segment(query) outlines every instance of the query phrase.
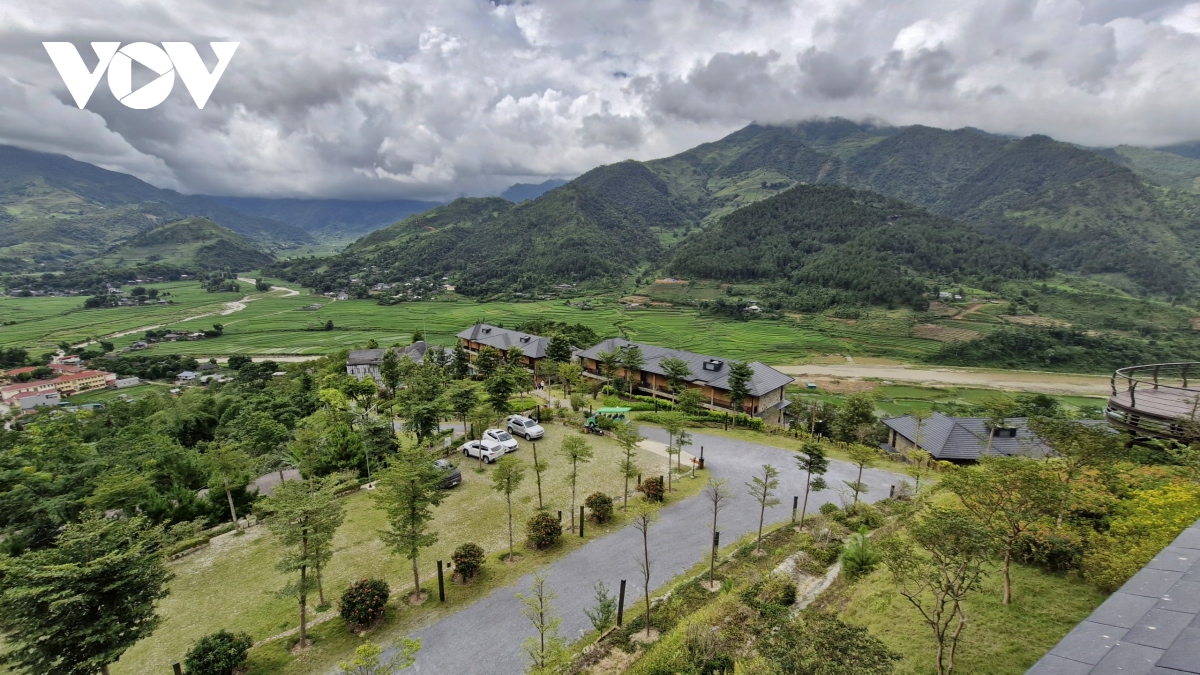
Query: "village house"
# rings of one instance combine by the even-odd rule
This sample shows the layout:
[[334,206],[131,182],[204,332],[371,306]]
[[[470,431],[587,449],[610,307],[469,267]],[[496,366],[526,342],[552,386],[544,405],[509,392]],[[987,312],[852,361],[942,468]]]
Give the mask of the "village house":
[[52,379],[38,380],[13,384],[0,388],[0,402],[11,405],[12,401],[22,394],[32,393],[43,394],[49,392],[56,392],[62,396],[69,396],[104,388],[117,379],[115,374],[103,371],[91,370],[81,370],[77,372],[66,372]]
[[[349,354],[346,369],[347,374],[354,376],[360,381],[369,376],[378,384],[382,384],[382,374],[380,369],[386,349],[378,349],[352,350]],[[429,346],[425,341],[417,341],[405,347],[397,348],[397,358],[402,359],[406,356],[416,363],[421,363]]]
[[521,363],[532,372],[536,372],[538,363],[546,358],[546,351],[550,338],[498,327],[483,323],[479,323],[457,334],[458,345],[464,349],[473,364],[480,349],[486,345],[499,351],[507,360],[509,350],[515,347],[520,349],[522,354]]
[[[930,453],[934,459],[956,462],[973,462],[986,453],[996,456],[1020,456],[1043,458],[1052,450],[1028,428],[1028,418],[1006,418],[1002,424],[993,426],[987,418],[954,417],[936,412],[921,422],[918,435],[917,419],[911,416],[893,417],[882,421],[888,429],[888,441],[884,448],[888,452],[903,452],[917,447]],[[1084,424],[1104,424],[1103,420],[1089,421]]]
[[[619,367],[615,375],[634,380],[635,389],[652,396],[673,399],[668,378],[660,363],[666,358],[677,358],[687,362],[691,373],[685,386],[701,390],[706,408],[720,412],[733,412],[729,397],[729,363],[721,359],[685,351],[645,344],[638,344],[619,338],[611,338],[577,354],[585,376],[600,379],[604,378],[601,368],[601,356],[605,353],[620,353],[635,345],[642,352],[644,363],[641,370],[632,374]],[[787,386],[792,383],[793,378],[760,362],[751,362],[752,377],[748,384],[749,394],[739,411],[763,419],[767,424],[783,425],[783,410],[791,403],[784,394]]]

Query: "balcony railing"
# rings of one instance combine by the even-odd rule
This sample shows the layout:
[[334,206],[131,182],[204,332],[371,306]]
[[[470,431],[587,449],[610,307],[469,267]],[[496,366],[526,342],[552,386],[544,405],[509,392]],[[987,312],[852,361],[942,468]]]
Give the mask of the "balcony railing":
[[1187,441],[1200,439],[1200,362],[1182,362],[1133,366],[1117,370],[1110,380],[1111,393],[1105,415],[1111,423],[1136,434]]

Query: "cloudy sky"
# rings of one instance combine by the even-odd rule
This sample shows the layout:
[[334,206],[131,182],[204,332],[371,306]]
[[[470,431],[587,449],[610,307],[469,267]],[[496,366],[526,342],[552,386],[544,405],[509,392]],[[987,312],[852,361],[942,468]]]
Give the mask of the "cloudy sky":
[[[952,128],[971,125],[1001,134],[1041,133],[1088,145],[1156,145],[1200,138],[1200,3],[1171,0],[428,0],[265,0],[209,1],[0,0],[0,143],[62,153],[186,192],[283,197],[444,198],[498,193],[510,184],[576,175],[601,163],[667,156],[756,121],[783,122],[832,115]],[[128,109],[114,98],[103,78],[85,109],[76,106],[40,42],[71,41],[91,68],[96,62],[91,41],[193,41],[210,69],[216,62],[208,41],[235,41],[241,44],[207,105],[200,111],[179,81],[164,104],[149,110]]]

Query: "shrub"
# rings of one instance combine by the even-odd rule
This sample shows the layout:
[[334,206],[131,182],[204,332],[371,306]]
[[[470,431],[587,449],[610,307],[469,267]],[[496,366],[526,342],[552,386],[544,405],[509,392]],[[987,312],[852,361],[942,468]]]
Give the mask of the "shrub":
[[362,579],[349,587],[343,594],[339,603],[339,612],[344,621],[353,627],[363,628],[371,625],[383,617],[386,603],[390,594],[390,589],[384,581],[376,579]]
[[1137,491],[1121,503],[1112,519],[1109,531],[1092,539],[1081,563],[1084,576],[1102,589],[1113,591],[1117,589],[1200,516],[1200,486],[1175,484],[1156,489]]
[[452,560],[455,568],[461,576],[463,582],[468,581],[476,576],[480,571],[485,559],[485,551],[475,543],[468,542],[458,546],[452,555]]
[[653,477],[644,480],[636,489],[645,495],[646,499],[652,502],[660,502],[664,501],[665,489],[664,482],[661,478]]
[[163,549],[163,555],[169,557],[209,543],[211,537],[205,536],[199,537],[178,542]]
[[235,634],[222,630],[202,637],[184,656],[184,665],[189,675],[232,675],[246,659],[249,650],[253,644],[253,639],[246,633]]
[[544,512],[534,513],[527,523],[527,538],[530,545],[539,550],[543,550],[553,546],[562,533],[562,527],[558,519]]
[[850,528],[856,530],[862,527],[869,529],[876,529],[883,525],[884,521],[882,514],[872,505],[864,502],[860,502],[849,506],[845,509],[846,520],[843,522]]
[[790,606],[794,604],[797,596],[795,583],[789,578],[783,575],[772,574],[749,586],[742,592],[741,597],[745,603],[766,617],[782,617]]
[[856,533],[851,535],[842,550],[840,556],[844,572],[852,579],[864,576],[874,570],[881,560],[881,556],[867,537],[868,529],[864,526]]
[[1067,529],[1052,529],[1046,526],[1038,529],[1024,533],[1018,542],[1017,557],[1026,563],[1049,570],[1064,571],[1078,568],[1084,553],[1083,539],[1076,533]]
[[613,499],[601,492],[596,492],[586,498],[584,504],[590,510],[595,521],[602,524],[611,521],[613,514]]
[[827,502],[821,505],[819,509],[820,513],[827,516],[832,516],[833,514],[837,514],[840,510],[838,506],[832,503]]
[[583,410],[586,406],[584,396],[578,393],[572,393],[569,399],[571,410],[576,411]]

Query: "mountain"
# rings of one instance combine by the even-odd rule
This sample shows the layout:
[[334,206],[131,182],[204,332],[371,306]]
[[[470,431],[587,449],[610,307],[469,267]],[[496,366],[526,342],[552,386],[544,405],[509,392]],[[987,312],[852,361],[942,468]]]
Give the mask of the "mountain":
[[273,256],[258,249],[242,236],[205,218],[195,217],[169,223],[139,234],[103,254],[98,260],[103,267],[122,268],[135,266],[141,263],[154,263],[158,266],[168,266],[200,271],[223,270],[242,272],[258,269],[273,262]]
[[439,206],[438,202],[411,200],[363,201],[328,199],[277,199],[210,196],[209,200],[250,216],[266,218],[297,227],[322,240],[342,240],[359,237],[412,215]]
[[463,294],[481,296],[512,291],[530,293],[563,283],[607,282],[628,275],[644,263],[658,258],[663,250],[645,219],[608,201],[586,186],[573,183],[517,205],[499,198],[460,199],[367,236],[341,254],[328,258],[301,258],[272,267],[270,272],[323,291],[382,282],[396,282],[417,276],[450,277]]
[[674,251],[665,269],[678,276],[726,281],[778,282],[766,291],[798,311],[814,311],[838,304],[910,305],[923,311],[928,305],[926,279],[975,279],[979,285],[995,287],[1005,280],[1043,277],[1048,267],[1015,246],[1004,244],[966,225],[905,202],[872,193],[833,185],[801,185],[726,215],[702,231],[684,239]]
[[1097,150],[1096,152],[1117,163],[1128,168],[1151,183],[1174,189],[1200,193],[1200,158],[1192,157],[1162,150],[1151,149],[1122,145],[1114,148]]
[[567,181],[558,179],[549,179],[539,184],[517,183],[512,185],[501,194],[502,198],[515,203],[536,199],[545,193],[567,183]]
[[16,272],[61,269],[89,263],[96,254],[161,224],[190,216],[203,216],[265,246],[280,248],[314,242],[311,236],[299,228],[270,219],[246,215],[202,197],[182,195],[174,191],[157,188],[134,177],[101,168],[60,155],[35,152],[8,146],[0,147],[0,271]]

